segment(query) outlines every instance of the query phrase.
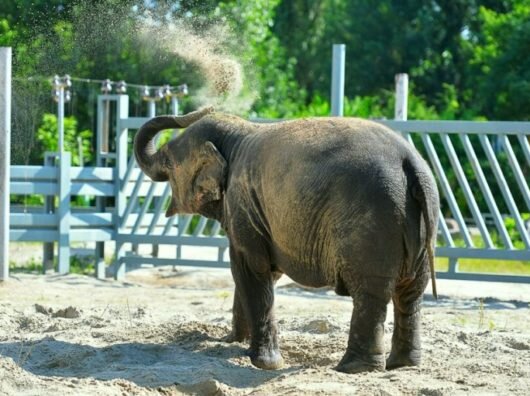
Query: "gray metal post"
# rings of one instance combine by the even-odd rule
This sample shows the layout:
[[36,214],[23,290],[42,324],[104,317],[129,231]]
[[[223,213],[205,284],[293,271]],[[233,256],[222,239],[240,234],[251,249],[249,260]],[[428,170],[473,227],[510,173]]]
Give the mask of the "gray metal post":
[[70,205],[71,181],[70,177],[71,160],[71,156],[70,152],[60,152],[59,177],[59,205],[58,209],[59,227],[58,256],[58,273],[65,274],[69,272],[70,264],[70,220],[71,210]]
[[64,102],[65,104],[64,86],[60,85],[58,92],[58,116],[57,120],[58,124],[58,147],[59,157],[61,158],[62,154],[64,150]]
[[9,258],[10,192],[10,167],[11,121],[11,66],[12,52],[10,47],[0,47],[0,281],[6,281],[9,276]]
[[[43,273],[53,272],[54,268],[54,242],[45,242],[43,245]],[[51,195],[45,196],[44,208],[46,214],[50,214],[55,213],[55,196]],[[46,152],[44,158],[44,166],[56,166],[56,153]]]
[[[97,105],[96,158],[96,166],[103,167],[107,165],[106,156],[109,150],[109,146],[108,142],[109,136],[109,117],[110,101],[107,93],[98,96]],[[96,242],[95,247],[95,276],[99,279],[104,279],[106,275],[105,272],[105,242]],[[96,210],[101,213],[106,211],[105,204],[106,197],[96,197]]]
[[121,186],[127,169],[128,160],[127,155],[128,133],[128,129],[122,127],[121,120],[127,118],[129,113],[129,99],[128,95],[120,95],[117,102],[116,153],[115,173],[114,177],[115,183],[115,214],[114,222],[116,229],[116,238],[115,261],[113,266],[115,271],[114,275],[116,279],[122,279],[125,275],[125,264],[122,260],[125,254],[124,245],[120,237],[120,219],[122,219],[126,208],[126,196],[124,192],[125,186]]
[[[152,118],[156,116],[156,99],[152,99],[148,101],[148,117]],[[157,244],[153,244],[152,247],[152,256],[154,257],[158,257],[159,253],[159,245]],[[157,203],[160,198],[159,197],[155,197],[152,202],[156,205]],[[133,251],[138,252],[138,245],[136,244],[134,245],[133,246]]]
[[344,104],[344,95],[345,73],[345,56],[346,48],[345,44],[333,44],[332,67],[332,76],[331,99],[331,116],[343,116]]
[[396,97],[395,98],[395,120],[403,121],[407,121],[408,109],[408,74],[405,73],[395,74]]
[[179,110],[179,106],[178,97],[175,95],[174,94],[171,98],[171,104],[172,114],[174,115],[178,115]]

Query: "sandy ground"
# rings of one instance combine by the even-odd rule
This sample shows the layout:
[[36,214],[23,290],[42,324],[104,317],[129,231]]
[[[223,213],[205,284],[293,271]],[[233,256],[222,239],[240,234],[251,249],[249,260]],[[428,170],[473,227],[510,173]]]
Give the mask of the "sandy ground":
[[[421,367],[354,375],[338,373],[334,369],[345,349],[352,305],[351,299],[338,297],[331,291],[302,289],[286,278],[281,280],[276,291],[276,303],[285,368],[277,371],[264,371],[253,367],[245,355],[245,344],[228,344],[222,341],[230,327],[233,284],[228,270],[160,267],[129,272],[126,282],[102,281],[87,276],[14,274],[11,280],[0,284],[0,394],[41,395],[45,394],[84,395],[162,394],[233,395],[389,395],[404,394],[425,395],[512,394],[527,395],[530,388],[530,286],[501,285],[497,288],[467,282],[439,281],[440,299],[436,302],[427,294],[424,302],[423,335],[424,360]],[[392,327],[392,310],[390,305],[385,340],[389,349]]]

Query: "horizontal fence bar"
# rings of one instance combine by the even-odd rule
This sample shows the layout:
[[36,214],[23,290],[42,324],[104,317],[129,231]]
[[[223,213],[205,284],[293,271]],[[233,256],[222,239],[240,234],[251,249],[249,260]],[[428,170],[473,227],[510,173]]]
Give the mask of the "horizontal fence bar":
[[191,266],[195,266],[217,268],[230,268],[230,262],[224,261],[195,260],[189,259],[163,258],[146,257],[132,256],[125,256],[120,259],[120,262],[129,265],[137,266],[144,265],[168,265]]
[[28,180],[30,179],[35,181],[50,180],[57,180],[58,174],[58,168],[54,166],[25,166],[15,165],[10,168],[11,175],[10,173],[10,180]]
[[[58,167],[52,166],[38,166],[15,165],[11,167],[10,180],[17,180],[25,181],[30,180],[35,181],[52,180],[57,180],[58,174]],[[114,169],[106,167],[72,167],[70,171],[70,176],[73,181],[103,181],[114,182]]]
[[101,181],[114,182],[114,168],[106,167],[72,167],[70,173],[71,178],[75,181]]
[[446,257],[458,259],[459,258],[481,259],[504,260],[509,260],[530,261],[530,250],[526,249],[515,250],[499,249],[473,248],[440,247],[436,247],[436,257]]
[[225,247],[229,247],[228,240],[224,237],[198,237],[181,235],[177,236],[165,235],[140,235],[119,233],[117,236],[117,243],[124,243],[150,244],[194,246]]
[[483,135],[488,134],[508,134],[512,135],[523,134],[530,134],[530,122],[488,121],[426,121],[420,120],[406,121],[384,120],[372,120],[387,126],[395,130],[403,132],[418,132],[431,134],[436,133],[456,133],[479,134]]
[[39,195],[58,195],[58,184],[51,182],[37,182],[27,181],[23,182],[19,181],[12,181],[10,185],[11,187],[11,195],[30,195],[34,194]]
[[518,275],[490,274],[483,273],[457,272],[453,273],[449,272],[436,272],[436,278],[440,279],[461,280],[474,281],[503,282],[518,283],[530,283],[530,276]]
[[120,119],[120,127],[126,129],[136,129],[140,128],[143,124],[150,120],[150,118],[148,117],[129,117],[131,118]]
[[[17,229],[15,228],[10,230],[10,240],[17,242],[27,242],[31,241],[38,242],[57,242],[59,239],[59,231],[52,229]],[[79,242],[108,241],[115,240],[115,232],[113,228],[103,229],[102,228],[96,229],[71,229],[69,235],[70,241]]]

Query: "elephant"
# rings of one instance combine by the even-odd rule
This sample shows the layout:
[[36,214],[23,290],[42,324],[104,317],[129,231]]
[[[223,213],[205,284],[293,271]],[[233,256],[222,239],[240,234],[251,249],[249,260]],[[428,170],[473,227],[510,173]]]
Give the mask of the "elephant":
[[[438,189],[430,167],[415,148],[398,133],[374,121],[343,117],[308,118],[268,123],[253,122],[206,107],[182,116],[156,116],[141,126],[134,138],[134,153],[140,169],[155,182],[169,182],[172,193],[166,216],[188,213],[198,214],[219,221],[228,238],[231,271],[235,285],[231,333],[224,339],[228,342],[249,342],[248,354],[253,365],[262,369],[280,369],[284,363],[279,347],[278,332],[273,310],[275,282],[284,274],[296,282],[309,287],[331,287],[339,296],[351,296],[353,305],[347,349],[335,370],[347,373],[390,369],[420,364],[420,310],[424,291],[430,279],[436,297],[434,256],[439,210]],[[390,300],[395,308],[391,352],[386,357],[383,340],[385,318]],[[163,129],[187,128],[184,132],[157,149],[154,138]]]

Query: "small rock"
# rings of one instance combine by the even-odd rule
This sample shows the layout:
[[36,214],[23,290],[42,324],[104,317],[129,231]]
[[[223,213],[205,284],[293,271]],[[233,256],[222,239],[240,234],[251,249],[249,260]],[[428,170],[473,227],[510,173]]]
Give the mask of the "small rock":
[[64,309],[61,309],[52,314],[52,317],[56,318],[57,317],[63,318],[72,319],[80,317],[80,311],[75,307],[70,306]]
[[317,320],[313,320],[304,326],[303,327],[303,331],[307,331],[307,332],[323,334],[328,333],[332,330],[333,326],[330,323],[330,322],[324,319],[315,319]]

